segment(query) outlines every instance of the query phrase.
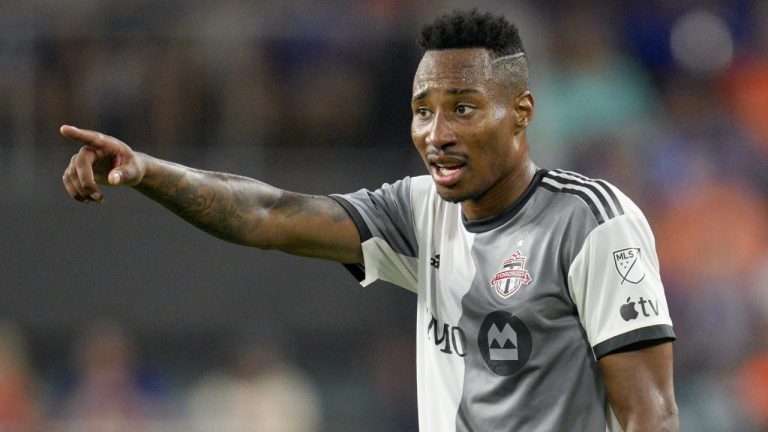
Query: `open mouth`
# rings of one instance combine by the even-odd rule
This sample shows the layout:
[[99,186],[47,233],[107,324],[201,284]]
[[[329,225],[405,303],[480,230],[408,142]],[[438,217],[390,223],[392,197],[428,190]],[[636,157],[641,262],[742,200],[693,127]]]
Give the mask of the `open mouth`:
[[465,164],[461,163],[430,163],[430,169],[434,182],[441,186],[448,187],[452,186],[459,181],[465,169]]

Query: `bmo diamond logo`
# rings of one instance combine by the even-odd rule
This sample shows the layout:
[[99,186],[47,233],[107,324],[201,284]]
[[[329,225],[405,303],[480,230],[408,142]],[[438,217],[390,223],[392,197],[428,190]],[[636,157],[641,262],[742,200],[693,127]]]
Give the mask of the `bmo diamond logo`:
[[523,321],[508,312],[502,311],[496,311],[487,315],[478,332],[478,347],[487,366],[497,375],[509,376],[518,372],[528,363],[532,350],[532,338],[529,330]]
[[496,293],[504,299],[508,298],[517,292],[523,284],[529,284],[533,280],[529,272],[525,268],[526,257],[518,249],[507,259],[503,263],[499,272],[496,273],[490,282]]
[[491,360],[518,360],[518,344],[517,333],[513,330],[509,324],[505,324],[501,332],[495,324],[492,324],[488,334],[488,339],[490,355],[489,354]]

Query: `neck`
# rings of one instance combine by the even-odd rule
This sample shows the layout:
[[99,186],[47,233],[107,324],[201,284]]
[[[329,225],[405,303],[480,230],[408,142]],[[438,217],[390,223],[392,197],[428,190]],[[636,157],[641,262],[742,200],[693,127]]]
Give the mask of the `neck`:
[[476,198],[464,201],[461,204],[462,211],[467,220],[475,220],[484,219],[500,213],[506,208],[513,204],[524,192],[532,180],[536,172],[537,168],[530,159],[526,157],[522,164],[514,171],[495,184],[480,196]]

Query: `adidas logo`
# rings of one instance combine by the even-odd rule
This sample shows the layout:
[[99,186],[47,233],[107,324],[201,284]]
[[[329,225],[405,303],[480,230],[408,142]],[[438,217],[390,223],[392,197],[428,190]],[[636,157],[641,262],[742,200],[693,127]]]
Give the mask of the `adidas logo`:
[[430,265],[435,268],[439,268],[440,266],[440,254],[438,254],[436,255],[430,259]]

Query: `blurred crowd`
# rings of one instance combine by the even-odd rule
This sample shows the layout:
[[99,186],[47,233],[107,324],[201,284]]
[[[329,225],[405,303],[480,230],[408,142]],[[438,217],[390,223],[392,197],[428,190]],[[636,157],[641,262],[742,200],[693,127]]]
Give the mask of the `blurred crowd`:
[[[505,14],[519,26],[530,58],[536,113],[529,135],[535,160],[543,167],[575,170],[616,184],[643,208],[653,228],[675,331],[675,384],[684,432],[768,432],[768,3],[759,0],[661,1],[473,1],[335,0],[324,2],[224,0],[220,1],[81,0],[77,1],[5,0],[0,3],[0,139],[0,178],[8,187],[7,202],[44,196],[38,177],[63,170],[72,149],[55,142],[60,123],[81,125],[115,135],[144,152],[193,165],[285,180],[290,185],[304,185],[319,174],[326,185],[348,184],[346,191],[371,184],[350,184],[344,173],[347,166],[364,165],[377,175],[421,174],[408,134],[410,83],[420,56],[415,40],[419,25],[442,11],[471,6]],[[27,354],[23,318],[6,316],[10,324],[0,328],[0,429],[10,431],[63,430],[94,431],[171,430],[272,431],[416,431],[412,331],[381,333],[374,347],[352,340],[361,367],[350,371],[327,351],[322,371],[286,350],[280,341],[289,338],[304,344],[317,335],[297,332],[280,339],[269,331],[245,335],[221,354],[229,361],[191,372],[173,363],[148,368],[129,329],[111,321],[93,321],[72,344],[71,367],[45,368],[40,347]]]

